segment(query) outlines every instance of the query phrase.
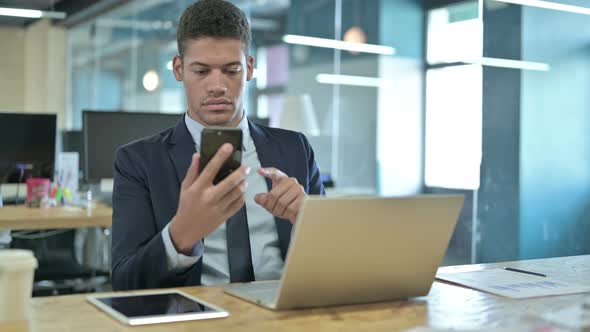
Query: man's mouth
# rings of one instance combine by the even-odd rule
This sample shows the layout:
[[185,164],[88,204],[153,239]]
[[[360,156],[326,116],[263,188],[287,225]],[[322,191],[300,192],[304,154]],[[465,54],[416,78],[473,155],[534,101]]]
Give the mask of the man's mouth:
[[223,98],[218,98],[214,99],[210,99],[204,102],[203,104],[204,108],[210,111],[223,111],[231,109],[232,105],[231,101],[227,99]]

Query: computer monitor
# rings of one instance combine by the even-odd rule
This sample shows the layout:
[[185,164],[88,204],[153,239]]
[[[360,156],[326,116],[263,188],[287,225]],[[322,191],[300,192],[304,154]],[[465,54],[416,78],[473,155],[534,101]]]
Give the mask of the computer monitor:
[[84,155],[82,131],[80,130],[69,130],[61,132],[62,147],[61,152],[77,152],[79,155],[79,170],[82,170],[84,164],[83,159]]
[[35,177],[52,178],[55,158],[56,126],[57,115],[53,114],[9,113],[0,113],[0,183],[15,183],[24,182],[29,177]]
[[83,111],[84,171],[86,182],[97,182],[102,179],[108,179],[113,178],[113,167],[116,148],[138,139],[156,134],[176,125],[182,114],[149,113],[143,112]]

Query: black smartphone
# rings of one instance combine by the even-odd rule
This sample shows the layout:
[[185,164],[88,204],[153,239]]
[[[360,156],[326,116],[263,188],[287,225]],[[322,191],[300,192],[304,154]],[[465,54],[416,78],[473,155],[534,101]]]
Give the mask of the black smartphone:
[[223,165],[213,181],[214,185],[218,183],[227,177],[227,176],[240,167],[242,156],[242,130],[237,128],[208,127],[203,129],[201,136],[199,170],[202,171],[224,143],[229,143],[233,145],[233,152]]

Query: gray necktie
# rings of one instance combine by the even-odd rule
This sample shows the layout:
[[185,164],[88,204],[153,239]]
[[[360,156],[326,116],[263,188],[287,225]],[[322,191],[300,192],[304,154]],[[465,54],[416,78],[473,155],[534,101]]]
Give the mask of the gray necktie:
[[251,255],[251,251],[246,211],[245,204],[234,216],[230,217],[226,223],[226,231],[230,277],[230,281],[233,283],[240,282],[247,282],[254,281],[254,275]]

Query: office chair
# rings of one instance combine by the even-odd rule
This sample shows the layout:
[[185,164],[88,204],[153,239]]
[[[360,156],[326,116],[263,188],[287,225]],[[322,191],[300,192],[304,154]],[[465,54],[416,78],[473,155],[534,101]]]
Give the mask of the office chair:
[[33,291],[33,296],[44,296],[94,292],[96,288],[110,282],[110,272],[94,269],[80,264],[76,258],[74,245],[75,237],[75,230],[56,230],[43,233],[35,232],[14,232],[11,247],[16,248],[28,249],[33,251],[38,261],[38,267],[35,271]]

